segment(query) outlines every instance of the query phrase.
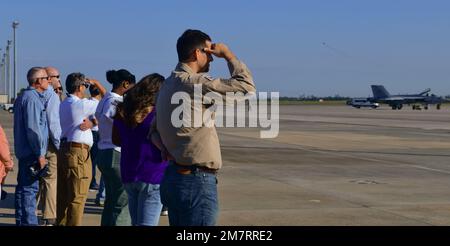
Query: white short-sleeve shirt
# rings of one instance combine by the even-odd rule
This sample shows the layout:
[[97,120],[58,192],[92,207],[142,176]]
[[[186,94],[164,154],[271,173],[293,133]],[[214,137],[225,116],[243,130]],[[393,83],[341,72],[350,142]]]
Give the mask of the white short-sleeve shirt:
[[87,131],[82,131],[79,126],[83,121],[83,119],[90,119],[94,117],[95,112],[97,105],[94,101],[86,99],[81,99],[71,93],[61,104],[60,107],[60,121],[62,133],[60,138],[66,138],[68,142],[74,142],[86,144],[92,147],[93,143],[93,139],[91,129],[85,130]]
[[120,152],[122,148],[115,146],[112,142],[112,135],[113,119],[116,113],[116,107],[118,103],[123,101],[123,96],[113,92],[108,92],[100,101],[97,107],[96,111],[95,116],[98,122],[99,132],[99,137],[98,148],[103,150],[108,149],[114,149]]

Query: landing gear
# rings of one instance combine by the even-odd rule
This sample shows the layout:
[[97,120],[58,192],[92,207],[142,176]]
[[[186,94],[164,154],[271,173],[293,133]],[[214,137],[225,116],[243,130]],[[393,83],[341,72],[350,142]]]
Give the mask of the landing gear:
[[[412,110],[421,110],[421,105],[412,105]],[[424,104],[422,105],[425,110],[428,110],[429,109],[429,105],[428,104]],[[436,107],[437,110],[440,110],[441,108],[441,104],[437,104]]]

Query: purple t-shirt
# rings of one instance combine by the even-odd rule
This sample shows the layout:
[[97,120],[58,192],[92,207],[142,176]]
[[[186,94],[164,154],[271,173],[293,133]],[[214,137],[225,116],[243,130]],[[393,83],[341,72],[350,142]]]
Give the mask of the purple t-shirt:
[[114,120],[114,126],[118,131],[120,135],[121,145],[121,174],[122,182],[125,183],[137,182],[139,181],[152,184],[160,184],[164,174],[164,172],[168,164],[166,161],[162,161],[160,151],[147,137],[150,129],[151,123],[155,115],[155,110],[147,115],[143,122],[139,124],[134,128],[130,128],[121,120]]

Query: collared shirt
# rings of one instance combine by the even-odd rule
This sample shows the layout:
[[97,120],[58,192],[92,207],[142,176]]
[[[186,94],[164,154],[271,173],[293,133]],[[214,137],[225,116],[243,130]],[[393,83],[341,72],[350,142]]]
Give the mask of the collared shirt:
[[93,143],[93,138],[92,133],[90,129],[83,131],[80,128],[80,124],[83,123],[83,119],[87,119],[92,118],[95,113],[96,108],[96,104],[92,101],[85,98],[81,99],[75,95],[71,94],[61,103],[60,108],[60,120],[62,132],[61,138],[66,138],[68,142],[74,142],[86,144],[92,147]]
[[108,92],[102,99],[98,104],[95,116],[97,118],[99,130],[99,137],[98,148],[103,150],[106,149],[114,149],[119,152],[122,150],[117,146],[112,143],[112,136],[113,118],[116,113],[116,107],[118,103],[123,101],[123,97],[113,92]]
[[44,95],[32,87],[28,87],[17,99],[14,104],[14,140],[15,154],[18,159],[33,158],[38,158],[41,156],[45,156],[48,144],[48,126],[45,105],[46,101]]
[[[92,97],[87,100],[89,100],[94,102],[96,106],[95,105],[96,109],[99,103],[99,100],[93,97]],[[98,132],[99,128],[98,129],[98,125],[96,125],[90,130]]]
[[50,84],[46,91],[42,92],[46,100],[47,104],[46,111],[49,130],[49,134],[50,140],[54,145],[58,150],[60,146],[61,130],[59,110],[60,104],[60,100],[59,96],[55,93],[53,88]]
[[[229,79],[213,79],[205,73],[194,73],[188,65],[180,62],[169,78],[167,78],[160,89],[156,105],[157,108],[156,125],[154,120],[153,130],[156,126],[157,131],[160,135],[163,143],[169,152],[175,159],[177,163],[184,165],[194,165],[204,166],[214,169],[220,169],[222,162],[219,141],[215,127],[208,127],[204,126],[198,127],[174,127],[171,121],[172,112],[181,105],[171,103],[171,99],[174,94],[179,91],[188,93],[194,99],[194,84],[202,84],[202,93],[215,92],[224,95],[228,92],[241,92],[246,93],[255,91],[255,86],[250,72],[245,64],[234,58],[228,65],[231,76]],[[202,109],[195,109],[191,107],[192,111],[197,110],[205,111],[205,105],[201,104]]]

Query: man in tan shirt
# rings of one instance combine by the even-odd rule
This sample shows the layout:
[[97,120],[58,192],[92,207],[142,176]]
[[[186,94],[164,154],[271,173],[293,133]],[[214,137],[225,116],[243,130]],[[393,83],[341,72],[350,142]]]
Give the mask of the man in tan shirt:
[[[159,93],[157,103],[157,115],[152,134],[152,140],[161,150],[163,157],[167,155],[171,163],[167,169],[161,185],[161,199],[163,204],[169,208],[169,225],[178,226],[192,226],[215,225],[218,212],[217,185],[216,173],[221,168],[222,163],[219,140],[214,126],[206,126],[201,118],[198,125],[198,111],[202,115],[212,104],[195,103],[196,99],[202,100],[205,95],[211,92],[224,95],[228,92],[240,92],[245,93],[254,92],[255,88],[251,74],[245,64],[238,60],[228,47],[223,43],[212,44],[210,36],[198,30],[186,30],[177,41],[177,48],[179,63],[171,75],[165,80]],[[227,79],[213,79],[208,75],[209,65],[213,60],[212,54],[227,61],[231,77]],[[192,113],[184,111],[180,114],[180,105],[176,95],[186,95],[184,102],[188,101],[188,108]],[[181,125],[173,124],[181,117],[185,124]],[[192,104],[189,99],[195,99]],[[187,115],[193,115],[193,118]]]

